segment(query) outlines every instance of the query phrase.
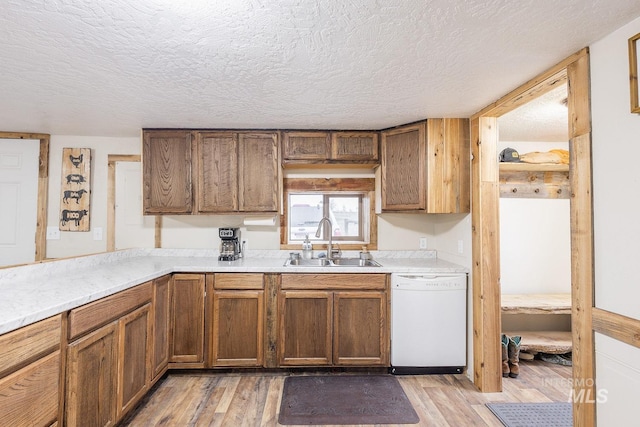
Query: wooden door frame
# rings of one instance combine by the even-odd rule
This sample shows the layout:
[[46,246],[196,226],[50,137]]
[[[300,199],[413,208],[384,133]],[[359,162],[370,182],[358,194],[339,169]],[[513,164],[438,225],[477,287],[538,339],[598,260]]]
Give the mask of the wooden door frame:
[[35,244],[35,262],[46,260],[46,237],[47,215],[48,193],[49,163],[49,154],[50,134],[32,133],[8,132],[0,132],[0,139],[16,139],[39,140],[39,166],[38,179],[37,202],[37,214]]
[[[577,396],[595,396],[594,340],[592,314],[594,303],[593,252],[593,215],[592,190],[589,49],[584,48],[472,116],[470,122],[472,161],[472,234],[474,384],[483,392],[497,392],[502,390],[500,340],[501,328],[499,222],[499,178],[497,145],[498,139],[497,118],[566,82],[568,93],[571,198],[570,203],[572,322],[573,358],[573,392]],[[573,405],[574,426],[590,426],[595,424],[595,402],[579,398]]]

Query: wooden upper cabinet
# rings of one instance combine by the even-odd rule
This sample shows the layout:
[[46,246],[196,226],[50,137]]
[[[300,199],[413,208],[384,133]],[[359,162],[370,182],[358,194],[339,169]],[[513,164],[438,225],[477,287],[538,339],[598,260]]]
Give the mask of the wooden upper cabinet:
[[331,159],[338,160],[367,161],[377,161],[379,157],[378,152],[378,132],[332,132],[331,137]]
[[194,214],[278,212],[279,205],[280,177],[278,133],[273,132],[193,131],[165,131],[143,130],[143,168],[144,214]]
[[203,213],[232,212],[238,210],[238,134],[229,132],[202,132],[197,134],[197,194],[198,212]]
[[324,160],[329,158],[330,154],[330,136],[329,132],[311,132],[305,131],[295,132],[284,132],[283,137],[283,160]]
[[426,182],[425,178],[426,158],[426,125],[424,121],[419,123],[408,125],[381,132],[381,194],[383,211],[395,211],[426,210]]
[[428,119],[427,124],[427,213],[470,213],[470,152],[469,119],[446,118],[444,119]]
[[192,151],[192,142],[191,131],[143,131],[143,208],[145,214],[187,214],[192,212],[193,205],[191,165]]
[[358,164],[377,165],[379,156],[378,151],[378,133],[374,131],[288,131],[283,133],[282,154],[284,164],[297,165],[311,164],[315,165]]
[[279,176],[280,178],[278,159],[278,137],[276,133],[239,133],[238,175],[239,173],[238,207],[240,212],[278,212]]
[[468,119],[449,118],[445,119],[429,119],[425,122],[400,127],[381,132],[381,195],[383,211],[412,211],[426,213],[468,213],[470,209],[470,154],[469,123]]

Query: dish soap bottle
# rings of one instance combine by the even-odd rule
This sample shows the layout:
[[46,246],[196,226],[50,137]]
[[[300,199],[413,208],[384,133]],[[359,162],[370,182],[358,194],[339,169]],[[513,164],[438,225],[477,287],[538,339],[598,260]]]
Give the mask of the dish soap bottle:
[[306,234],[302,246],[302,254],[304,259],[311,259],[312,257],[312,243],[310,242],[308,234]]

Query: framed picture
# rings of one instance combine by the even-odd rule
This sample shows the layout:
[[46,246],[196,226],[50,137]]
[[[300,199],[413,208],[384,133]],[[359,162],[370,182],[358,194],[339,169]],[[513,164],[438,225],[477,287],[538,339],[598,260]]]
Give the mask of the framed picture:
[[638,49],[638,41],[640,38],[640,33],[639,33],[629,39],[628,44],[629,53],[630,87],[631,113],[640,113],[638,75],[638,71],[640,68]]

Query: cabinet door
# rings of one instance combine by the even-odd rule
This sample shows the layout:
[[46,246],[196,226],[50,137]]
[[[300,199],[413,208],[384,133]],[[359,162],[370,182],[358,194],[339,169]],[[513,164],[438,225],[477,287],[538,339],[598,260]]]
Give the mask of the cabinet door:
[[171,321],[170,362],[175,363],[193,363],[195,367],[203,367],[204,361],[204,316],[205,278],[204,274],[174,274],[171,281],[171,296],[172,300]]
[[264,290],[215,290],[213,298],[213,356],[212,365],[217,367],[226,366],[262,366],[264,357],[264,323],[263,319],[264,301]]
[[253,133],[251,134],[240,134],[239,139],[239,210],[243,212],[278,212],[279,179],[278,148],[277,134],[271,133]]
[[336,160],[365,161],[377,162],[378,158],[378,134],[375,132],[333,132],[331,135],[331,159]]
[[406,126],[381,132],[381,185],[382,211],[388,211],[424,210],[426,206],[425,200],[426,192],[425,167],[426,159],[426,136],[425,122]]
[[197,172],[198,176],[197,183],[197,194],[198,212],[204,213],[219,212],[232,212],[238,210],[238,172],[237,133],[219,132],[217,133],[199,133],[197,137]]
[[151,363],[151,372],[152,382],[155,382],[165,371],[168,365],[169,357],[169,341],[170,319],[170,298],[169,285],[171,276],[167,275],[153,281],[153,297],[152,302],[153,324],[153,333]]
[[427,127],[427,213],[470,213],[470,152],[469,123],[468,119],[446,118],[448,119],[428,119]]
[[299,132],[285,132],[283,135],[283,160],[325,160],[330,158],[330,136],[328,132],[314,132],[303,131]]
[[120,418],[142,398],[148,389],[149,381],[148,366],[151,329],[151,317],[150,312],[151,304],[148,303],[120,319],[119,323],[118,390],[118,418]]
[[7,426],[49,426],[57,420],[59,399],[60,351],[56,350],[55,352],[36,361],[0,380],[0,424]]
[[387,366],[389,359],[387,301],[385,292],[375,291],[334,292],[334,323],[333,362],[337,365],[352,365],[367,366],[378,365]]
[[278,346],[279,365],[283,366],[292,365],[298,366],[319,365],[331,365],[332,349],[332,293],[327,291],[281,291],[280,296],[280,310]]
[[183,214],[192,212],[193,199],[192,192],[191,158],[192,158],[191,133],[187,131],[145,131],[143,135],[143,202],[145,214]]
[[118,321],[109,324],[70,344],[67,351],[67,379],[65,409],[65,423],[69,426],[109,426],[114,424],[116,419],[117,365],[117,329]]

